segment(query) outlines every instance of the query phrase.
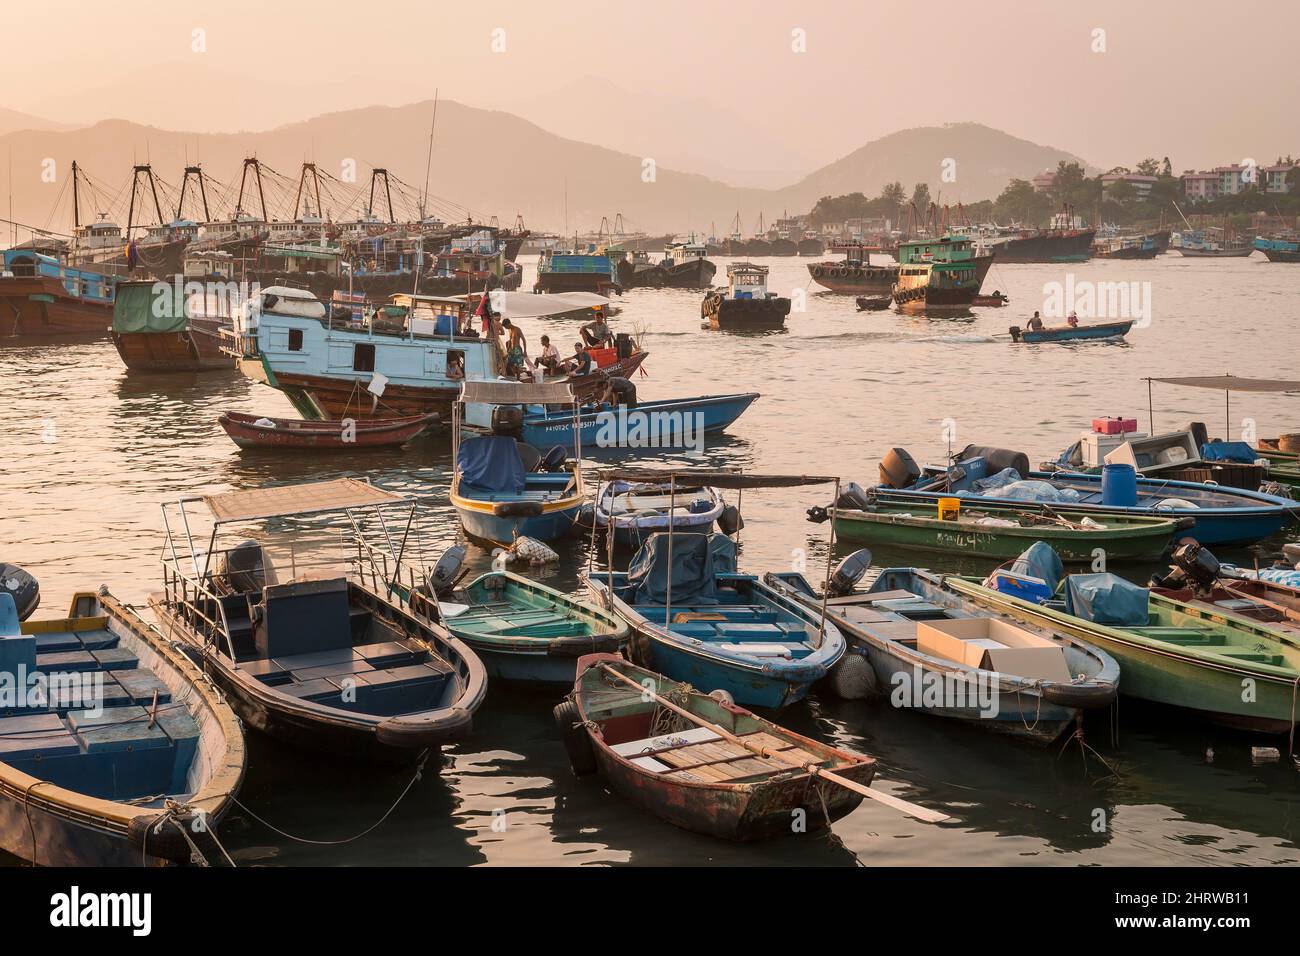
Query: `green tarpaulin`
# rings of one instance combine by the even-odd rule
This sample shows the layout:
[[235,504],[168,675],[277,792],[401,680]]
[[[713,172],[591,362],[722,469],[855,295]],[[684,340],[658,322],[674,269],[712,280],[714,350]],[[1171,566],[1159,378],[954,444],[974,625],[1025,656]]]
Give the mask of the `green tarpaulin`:
[[113,317],[113,331],[121,333],[160,333],[184,331],[188,324],[185,308],[186,296],[178,291],[174,284],[160,283],[124,283],[119,285],[116,292]]

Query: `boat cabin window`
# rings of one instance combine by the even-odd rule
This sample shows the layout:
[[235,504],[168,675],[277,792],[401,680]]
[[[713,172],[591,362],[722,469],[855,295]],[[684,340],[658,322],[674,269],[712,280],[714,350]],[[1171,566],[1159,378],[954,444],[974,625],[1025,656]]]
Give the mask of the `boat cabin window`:
[[375,371],[375,345],[368,343],[357,343],[354,347],[354,360],[353,367],[355,371]]
[[303,347],[303,330],[299,329],[290,329],[288,336],[288,349],[291,351],[301,351]]

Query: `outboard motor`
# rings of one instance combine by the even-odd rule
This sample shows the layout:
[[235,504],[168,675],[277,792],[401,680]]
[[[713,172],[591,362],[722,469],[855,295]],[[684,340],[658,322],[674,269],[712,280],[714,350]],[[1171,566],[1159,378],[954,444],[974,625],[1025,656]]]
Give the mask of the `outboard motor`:
[[624,377],[610,376],[609,384],[618,405],[623,405],[632,408],[636,407],[637,401],[637,391],[634,383]]
[[1220,564],[1213,554],[1196,542],[1190,540],[1174,549],[1172,556],[1174,569],[1179,572],[1199,591],[1210,591],[1220,574]]
[[467,571],[464,567],[467,550],[463,545],[455,545],[444,553],[427,575],[426,584],[435,595],[441,596],[451,592]]
[[493,408],[491,419],[491,430],[494,435],[508,436],[518,438],[522,435],[523,417],[523,410],[520,406],[508,405],[501,405]]
[[12,598],[20,621],[28,618],[38,607],[40,599],[39,583],[31,573],[14,564],[0,562],[0,593],[8,593]]
[[851,593],[871,564],[872,555],[869,549],[861,549],[847,556],[837,566],[830,577],[827,593],[828,598],[845,596]]
[[922,471],[910,454],[903,448],[894,447],[887,451],[879,466],[880,483],[885,486],[899,489],[909,487],[921,477]]
[[553,473],[563,470],[567,459],[567,451],[565,447],[560,445],[554,445],[542,457],[536,470]]
[[733,504],[727,504],[719,515],[716,522],[720,531],[729,536],[733,535],[745,527],[745,523],[738,508]]
[[1008,331],[1013,342],[1019,342],[1021,337],[1021,327],[1013,325],[1009,327]]
[[215,575],[224,577],[231,590],[240,593],[260,593],[265,585],[266,578],[263,549],[257,541],[245,540],[225,553],[217,565]]
[[831,506],[816,506],[807,510],[807,520],[816,523],[821,523],[829,519],[832,508],[846,510],[865,510],[871,502],[871,496],[855,482],[851,482],[843,488],[840,495]]

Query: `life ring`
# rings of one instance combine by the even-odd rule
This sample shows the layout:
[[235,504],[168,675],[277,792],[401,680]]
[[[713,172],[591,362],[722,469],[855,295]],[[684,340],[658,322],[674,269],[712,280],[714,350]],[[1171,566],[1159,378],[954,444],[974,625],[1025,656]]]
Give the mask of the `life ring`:
[[814,278],[820,278],[822,274],[822,268],[819,266],[813,266],[810,271]]

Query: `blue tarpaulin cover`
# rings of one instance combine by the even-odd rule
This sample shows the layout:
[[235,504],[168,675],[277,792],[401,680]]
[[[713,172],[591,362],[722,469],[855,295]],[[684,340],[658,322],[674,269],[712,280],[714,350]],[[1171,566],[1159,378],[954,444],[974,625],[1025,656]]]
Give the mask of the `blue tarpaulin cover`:
[[673,605],[717,603],[715,578],[717,574],[734,573],[736,569],[735,543],[724,534],[679,533],[672,535],[672,554],[669,560],[669,534],[657,533],[650,537],[640,549],[629,567],[628,582],[634,589],[631,599],[633,605],[657,605],[666,603],[670,579]]
[[1207,443],[1201,447],[1201,458],[1207,461],[1227,461],[1247,463],[1252,463],[1261,456],[1248,443],[1239,441]]
[[519,493],[525,489],[525,473],[514,439],[507,436],[487,436],[471,438],[462,442],[459,448],[457,465],[463,483],[485,491]]
[[1066,612],[1081,619],[1108,626],[1129,627],[1145,626],[1149,624],[1149,591],[1108,572],[1091,574],[1079,574],[1068,576],[1066,584]]
[[1013,573],[1035,577],[1044,581],[1054,593],[1064,574],[1063,563],[1059,556],[1048,543],[1040,541],[1034,543],[1017,558],[1010,568]]

